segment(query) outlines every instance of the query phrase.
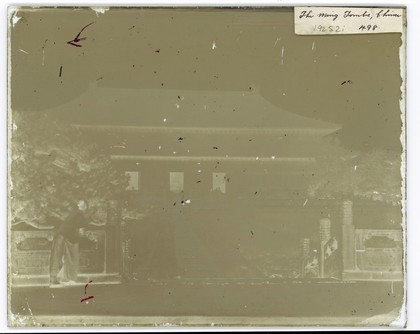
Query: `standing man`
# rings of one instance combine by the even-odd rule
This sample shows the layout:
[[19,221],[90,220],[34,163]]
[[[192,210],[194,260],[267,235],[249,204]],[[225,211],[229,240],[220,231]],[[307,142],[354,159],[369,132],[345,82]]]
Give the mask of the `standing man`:
[[64,221],[59,227],[54,238],[52,248],[50,259],[50,285],[57,285],[61,283],[71,283],[77,281],[79,265],[79,237],[84,234],[84,230],[88,225],[88,221],[85,213],[88,208],[88,203],[84,200],[79,200],[76,208],[72,210]]

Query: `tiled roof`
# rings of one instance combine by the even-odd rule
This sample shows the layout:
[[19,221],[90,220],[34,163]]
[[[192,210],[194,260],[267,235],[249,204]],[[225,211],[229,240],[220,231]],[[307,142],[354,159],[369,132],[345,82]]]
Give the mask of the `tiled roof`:
[[66,104],[47,111],[55,117],[72,124],[89,125],[111,127],[124,127],[129,126],[131,130],[139,129],[157,131],[174,128],[197,130],[203,129],[208,132],[244,131],[281,131],[315,133],[326,135],[340,129],[340,125],[309,118],[287,111],[271,103],[259,94],[258,90],[246,91],[218,91],[167,89],[149,89],[103,88],[91,86],[88,91]]

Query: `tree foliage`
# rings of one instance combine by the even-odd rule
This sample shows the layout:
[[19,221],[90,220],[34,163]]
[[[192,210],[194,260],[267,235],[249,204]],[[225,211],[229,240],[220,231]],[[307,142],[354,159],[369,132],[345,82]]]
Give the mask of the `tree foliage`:
[[89,213],[93,219],[104,221],[106,214],[106,205],[109,200],[117,198],[124,191],[128,184],[127,176],[112,167],[109,157],[85,134],[67,125],[53,121],[46,115],[39,113],[13,111],[12,118],[10,175],[11,179],[10,195],[11,199],[11,216],[12,222],[36,222],[40,224],[50,224],[53,217],[63,219],[78,199],[83,198],[87,200],[90,206]]
[[309,187],[308,192],[310,196],[319,198],[328,199],[345,198],[350,199],[355,197],[376,200],[391,203],[395,205],[399,203],[401,199],[401,187],[402,183],[401,174],[401,154],[397,152],[373,148],[360,151],[347,150],[341,146],[336,142],[325,140],[322,153],[316,158],[317,164],[313,180]]

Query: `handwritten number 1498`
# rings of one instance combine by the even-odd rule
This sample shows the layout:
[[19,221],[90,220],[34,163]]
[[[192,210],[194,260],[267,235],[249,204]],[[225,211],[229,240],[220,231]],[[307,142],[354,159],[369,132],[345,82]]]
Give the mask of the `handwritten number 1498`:
[[376,31],[374,30],[378,28],[378,26],[376,25],[361,25],[359,28],[360,31]]

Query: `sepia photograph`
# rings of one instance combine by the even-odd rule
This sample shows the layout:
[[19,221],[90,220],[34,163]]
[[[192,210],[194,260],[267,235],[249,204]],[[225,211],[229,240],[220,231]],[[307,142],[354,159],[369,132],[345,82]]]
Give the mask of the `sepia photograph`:
[[16,6],[8,9],[8,327],[176,327],[269,326],[406,327],[406,175],[405,100],[406,18],[405,7],[191,7],[46,7]]

